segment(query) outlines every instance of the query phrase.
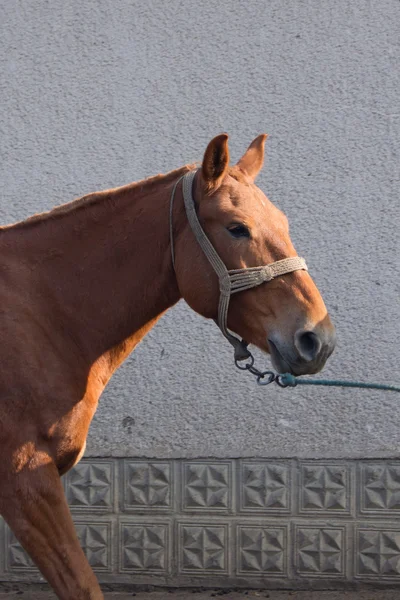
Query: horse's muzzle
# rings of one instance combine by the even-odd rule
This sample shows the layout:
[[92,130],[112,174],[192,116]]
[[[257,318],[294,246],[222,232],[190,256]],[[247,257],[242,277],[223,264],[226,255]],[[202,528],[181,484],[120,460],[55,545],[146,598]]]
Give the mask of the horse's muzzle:
[[280,373],[289,373],[296,375],[314,374],[321,370],[334,349],[336,341],[336,336],[333,328],[328,332],[323,332],[301,329],[296,332],[292,343],[288,343],[278,338],[269,338],[268,341],[272,362],[275,369]]

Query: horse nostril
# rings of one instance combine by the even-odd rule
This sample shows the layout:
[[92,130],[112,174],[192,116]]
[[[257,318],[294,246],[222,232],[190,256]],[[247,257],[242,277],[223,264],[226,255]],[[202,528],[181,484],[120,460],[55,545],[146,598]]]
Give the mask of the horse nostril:
[[300,356],[304,359],[309,362],[313,361],[318,355],[322,347],[322,343],[317,334],[311,331],[302,330],[295,333],[295,345],[298,351]]

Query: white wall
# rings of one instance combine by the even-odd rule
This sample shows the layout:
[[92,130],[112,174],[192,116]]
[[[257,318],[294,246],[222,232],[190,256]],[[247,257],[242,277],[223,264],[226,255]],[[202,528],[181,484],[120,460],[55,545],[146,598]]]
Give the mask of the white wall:
[[[237,159],[257,133],[269,132],[267,163],[258,184],[287,213],[298,252],[306,257],[311,271],[326,300],[338,330],[338,347],[323,375],[400,383],[399,266],[400,243],[399,162],[400,115],[399,100],[399,37],[400,3],[396,0],[270,0],[150,1],[126,0],[27,2],[0,2],[0,186],[0,222],[8,223],[97,189],[123,184],[200,159],[210,138],[223,130],[230,133],[232,159]],[[87,455],[207,456],[400,456],[399,395],[364,391],[258,388],[248,375],[235,372],[229,347],[213,324],[199,318],[182,303],[169,312],[117,374],[102,399],[91,429]]]

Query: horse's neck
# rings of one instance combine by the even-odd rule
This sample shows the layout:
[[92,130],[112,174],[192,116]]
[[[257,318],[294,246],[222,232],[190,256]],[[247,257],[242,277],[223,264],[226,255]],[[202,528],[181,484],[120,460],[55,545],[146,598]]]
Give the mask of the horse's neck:
[[[106,357],[111,374],[166,310],[178,301],[180,297],[172,265],[169,234],[169,200],[172,187],[182,173],[176,172],[149,182],[116,189],[96,195],[82,207],[78,202],[63,214],[48,218],[45,222],[31,225],[38,230],[31,237],[30,255],[35,261],[35,249],[40,256],[40,267],[36,270],[44,290],[49,289],[49,311],[56,306],[60,308],[61,327],[67,327],[93,365],[101,357]],[[47,301],[44,293],[42,301]]]

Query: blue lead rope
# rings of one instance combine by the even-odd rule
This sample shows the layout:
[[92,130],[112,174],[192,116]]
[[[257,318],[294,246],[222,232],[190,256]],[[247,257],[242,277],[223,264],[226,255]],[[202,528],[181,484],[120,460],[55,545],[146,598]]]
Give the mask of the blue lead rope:
[[354,382],[353,381],[316,379],[300,379],[288,373],[283,374],[276,375],[276,382],[282,387],[295,387],[298,385],[311,385],[320,386],[337,387],[358,388],[362,388],[400,392],[400,387],[392,385],[374,383]]
[[282,388],[291,387],[295,387],[298,385],[309,385],[334,387],[353,388],[372,389],[388,391],[400,392],[400,387],[398,386],[374,383],[338,380],[314,379],[301,379],[289,373],[277,374],[271,370],[261,371],[254,365],[254,356],[247,348],[247,343],[245,347],[247,354],[244,358],[235,358],[235,364],[238,369],[244,371],[248,371],[257,378],[257,385],[265,386],[275,382]]

